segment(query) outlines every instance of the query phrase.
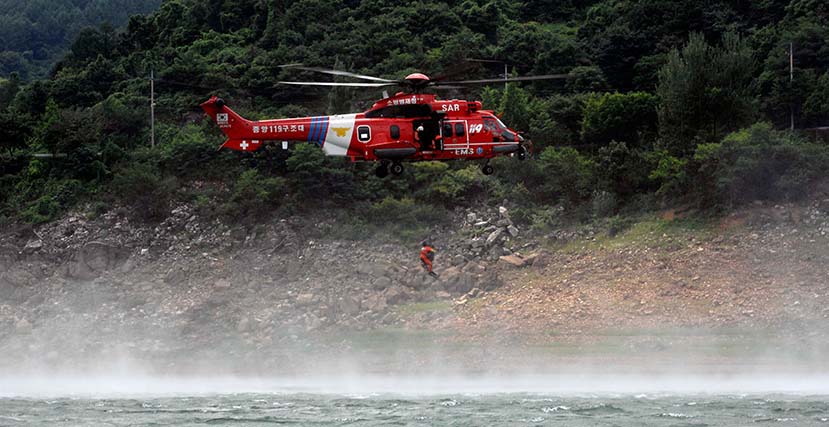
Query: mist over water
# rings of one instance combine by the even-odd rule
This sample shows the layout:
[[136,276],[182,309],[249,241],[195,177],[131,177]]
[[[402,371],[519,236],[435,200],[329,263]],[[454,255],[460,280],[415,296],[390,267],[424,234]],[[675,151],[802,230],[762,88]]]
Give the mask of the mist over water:
[[731,375],[697,374],[693,375],[595,374],[566,374],[454,376],[335,375],[327,376],[257,377],[222,376],[209,377],[141,376],[128,376],[114,375],[38,377],[28,376],[6,376],[0,379],[3,385],[0,397],[54,398],[67,396],[97,398],[189,396],[251,393],[256,394],[293,394],[298,393],[322,395],[401,395],[405,396],[476,395],[511,393],[521,393],[563,396],[603,396],[648,394],[669,395],[759,395],[764,394],[829,395],[829,374],[812,375],[762,373]]
[[[58,349],[36,347],[37,353],[3,354],[0,375],[0,397],[50,398],[66,396],[103,398],[219,395],[244,393],[340,395],[358,396],[383,395],[430,396],[465,394],[482,395],[508,393],[524,393],[563,396],[600,396],[650,394],[685,395],[708,394],[753,394],[829,395],[829,371],[822,355],[821,339],[799,340],[796,344],[771,338],[763,339],[727,336],[727,341],[712,332],[673,331],[673,335],[654,338],[629,336],[596,338],[594,344],[578,343],[573,346],[510,345],[499,342],[454,342],[460,338],[407,332],[393,340],[380,336],[380,345],[365,342],[374,332],[350,340],[346,349],[325,343],[334,337],[304,337],[288,348],[267,349],[257,353],[225,354],[225,358],[213,359],[198,351],[175,355],[131,352],[121,346],[94,354],[60,353]],[[669,348],[654,344],[654,340],[674,342]],[[31,337],[43,339],[37,330]],[[217,339],[216,347],[227,347]]]
[[54,425],[59,426],[137,426],[262,425],[281,424],[338,426],[355,425],[546,425],[590,426],[608,424],[621,426],[740,425],[759,422],[820,426],[829,422],[829,366],[825,357],[827,340],[814,328],[804,328],[801,334],[780,331],[679,329],[654,331],[609,331],[602,335],[534,335],[497,331],[472,337],[462,331],[390,330],[355,331],[345,328],[323,334],[294,329],[280,331],[287,339],[259,348],[251,348],[233,331],[203,330],[204,335],[181,344],[185,331],[140,323],[115,330],[91,316],[72,316],[75,321],[42,320],[26,334],[5,335],[0,341],[0,426]]

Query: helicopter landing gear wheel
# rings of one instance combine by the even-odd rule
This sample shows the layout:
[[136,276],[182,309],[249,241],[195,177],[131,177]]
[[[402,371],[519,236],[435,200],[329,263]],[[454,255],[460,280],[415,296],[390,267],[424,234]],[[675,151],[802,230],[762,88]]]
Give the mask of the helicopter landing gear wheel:
[[525,146],[521,145],[519,151],[517,155],[518,159],[522,161],[527,159],[528,157],[528,150]]
[[375,175],[379,178],[385,178],[389,173],[389,168],[387,164],[386,163],[382,163],[376,168],[375,173]]
[[487,163],[482,168],[482,173],[485,175],[490,175],[494,173],[494,169],[491,165]]
[[404,169],[403,165],[399,162],[394,162],[389,168],[392,174],[396,176],[398,176],[402,174],[404,170]]

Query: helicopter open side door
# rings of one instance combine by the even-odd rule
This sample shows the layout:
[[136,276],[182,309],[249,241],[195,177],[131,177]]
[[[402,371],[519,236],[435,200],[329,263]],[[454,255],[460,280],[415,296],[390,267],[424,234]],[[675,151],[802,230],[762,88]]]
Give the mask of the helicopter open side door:
[[443,141],[443,148],[446,150],[469,150],[469,136],[467,130],[467,120],[459,120],[443,120],[441,123],[441,134]]

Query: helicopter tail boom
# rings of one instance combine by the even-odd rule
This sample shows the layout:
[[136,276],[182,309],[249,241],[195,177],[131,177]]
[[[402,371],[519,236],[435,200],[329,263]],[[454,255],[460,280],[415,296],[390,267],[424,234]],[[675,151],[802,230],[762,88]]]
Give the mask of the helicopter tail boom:
[[251,132],[253,122],[244,118],[228,107],[222,99],[214,96],[200,106],[210,118],[218,125],[221,130],[228,138],[220,148],[229,148],[240,151],[251,151],[259,148],[260,141],[249,139]]

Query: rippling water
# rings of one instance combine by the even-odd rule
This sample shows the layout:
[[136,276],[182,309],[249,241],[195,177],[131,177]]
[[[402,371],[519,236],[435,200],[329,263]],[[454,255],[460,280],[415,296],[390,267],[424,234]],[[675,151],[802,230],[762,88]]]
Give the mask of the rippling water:
[[192,426],[215,425],[252,426],[279,424],[309,426],[388,426],[466,426],[470,425],[493,426],[561,425],[572,426],[732,426],[761,424],[803,426],[829,425],[829,396],[691,395],[583,396],[562,397],[533,394],[510,393],[477,395],[462,394],[408,397],[390,394],[354,395],[282,394],[244,394],[186,397],[103,399],[81,398],[58,398],[50,399],[8,398],[0,399],[0,426]]

